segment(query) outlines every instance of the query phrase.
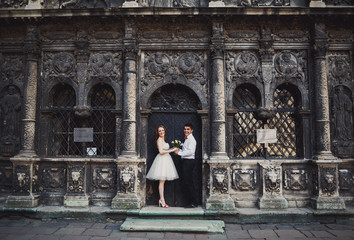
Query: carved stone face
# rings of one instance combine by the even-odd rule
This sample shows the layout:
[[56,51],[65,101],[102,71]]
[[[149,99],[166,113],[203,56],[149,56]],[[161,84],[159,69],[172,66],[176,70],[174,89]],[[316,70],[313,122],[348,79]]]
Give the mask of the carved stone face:
[[26,174],[24,173],[17,173],[17,177],[19,182],[21,183],[24,182]]
[[122,176],[123,181],[124,183],[128,183],[129,182],[131,178],[131,174],[127,173],[123,173]]
[[328,173],[325,175],[325,179],[328,184],[333,184],[334,180],[334,176],[331,174]]
[[266,174],[268,181],[269,179],[271,183],[274,184],[276,183],[277,179],[277,175],[275,171],[271,171],[267,172],[267,176]]
[[79,180],[80,176],[80,172],[76,171],[73,171],[72,174],[72,178],[74,182],[80,181]]
[[217,181],[217,183],[221,184],[221,182],[222,184],[225,178],[224,174],[220,173],[216,173],[218,174],[215,174],[215,178]]

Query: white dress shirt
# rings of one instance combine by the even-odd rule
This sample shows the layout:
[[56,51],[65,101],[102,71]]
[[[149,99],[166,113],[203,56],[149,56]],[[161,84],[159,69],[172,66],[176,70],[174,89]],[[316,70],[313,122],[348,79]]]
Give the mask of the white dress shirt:
[[197,143],[193,135],[191,133],[184,142],[181,150],[179,150],[178,155],[181,156],[182,159],[194,159],[195,157],[196,145]]

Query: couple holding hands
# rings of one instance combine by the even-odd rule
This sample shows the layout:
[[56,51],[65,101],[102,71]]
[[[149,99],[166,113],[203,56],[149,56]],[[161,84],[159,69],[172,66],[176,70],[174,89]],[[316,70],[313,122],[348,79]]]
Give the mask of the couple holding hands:
[[159,201],[159,206],[165,208],[169,207],[168,206],[165,201],[164,196],[164,185],[166,180],[169,181],[174,180],[179,178],[177,171],[172,158],[169,153],[173,152],[177,155],[181,156],[182,160],[182,164],[183,176],[182,181],[187,191],[187,196],[190,203],[184,207],[187,208],[192,208],[197,207],[196,192],[194,187],[193,178],[193,171],[195,163],[196,140],[193,135],[193,128],[192,124],[188,123],[184,125],[184,130],[185,140],[183,144],[181,149],[177,147],[169,148],[169,144],[165,142],[165,139],[167,132],[166,128],[162,125],[158,126],[155,131],[155,142],[158,149],[159,153],[155,158],[146,178],[152,180],[159,180],[159,186],[158,186],[160,198]]

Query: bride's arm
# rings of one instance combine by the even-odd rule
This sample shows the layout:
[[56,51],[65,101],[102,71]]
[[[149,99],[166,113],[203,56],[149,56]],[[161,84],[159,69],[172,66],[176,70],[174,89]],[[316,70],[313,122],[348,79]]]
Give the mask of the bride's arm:
[[163,140],[159,138],[157,141],[157,145],[159,152],[161,155],[172,152],[176,149],[175,148],[169,149],[168,150],[164,149],[163,150],[164,145],[164,141]]

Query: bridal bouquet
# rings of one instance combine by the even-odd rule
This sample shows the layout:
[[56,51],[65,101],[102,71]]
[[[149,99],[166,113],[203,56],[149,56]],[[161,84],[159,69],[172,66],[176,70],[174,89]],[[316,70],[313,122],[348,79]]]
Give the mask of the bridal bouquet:
[[179,140],[173,140],[172,142],[172,146],[176,148],[181,148],[179,147],[183,146],[183,143]]

